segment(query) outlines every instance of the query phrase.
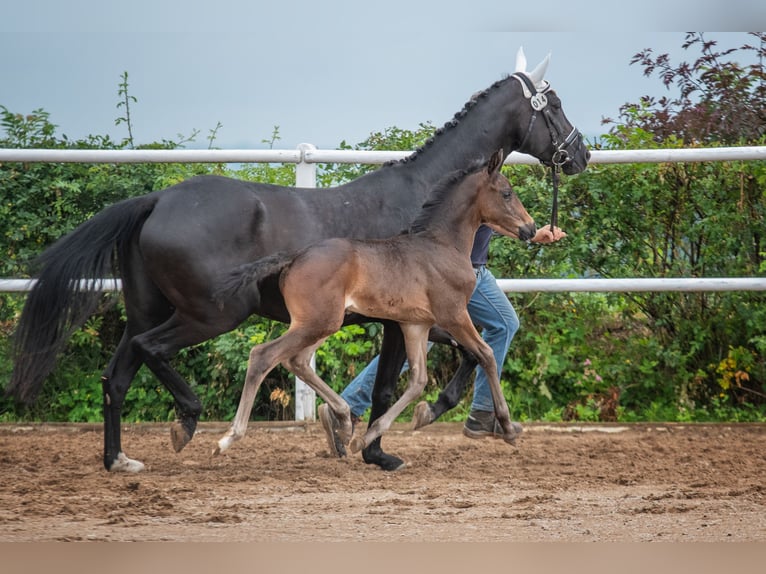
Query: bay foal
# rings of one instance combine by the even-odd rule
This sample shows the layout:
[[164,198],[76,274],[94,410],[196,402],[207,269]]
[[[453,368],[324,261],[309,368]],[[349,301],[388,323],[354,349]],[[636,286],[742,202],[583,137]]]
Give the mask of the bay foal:
[[499,149],[489,161],[451,174],[437,186],[408,232],[387,239],[367,240],[340,238],[324,240],[294,254],[273,256],[240,266],[225,278],[215,297],[222,305],[236,292],[258,296],[258,281],[279,271],[279,286],[290,316],[290,328],[277,339],[254,347],[250,353],[245,383],[236,415],[231,428],[219,441],[214,453],[218,455],[244,436],[258,388],[267,374],[280,363],[310,386],[327,402],[338,417],[341,427],[338,437],[348,445],[352,432],[349,407],[310,367],[310,356],[326,338],[341,328],[346,312],[356,312],[368,317],[396,321],[402,329],[410,368],[408,385],[399,399],[380,417],[371,424],[363,437],[355,437],[349,446],[354,453],[382,435],[409,403],[420,395],[427,383],[426,356],[429,329],[436,324],[443,328],[475,358],[488,375],[497,418],[509,443],[515,438],[492,352],[473,326],[466,307],[475,285],[475,275],[469,258],[475,232],[482,223],[503,234],[525,240],[535,236],[535,224],[500,170],[505,155]]

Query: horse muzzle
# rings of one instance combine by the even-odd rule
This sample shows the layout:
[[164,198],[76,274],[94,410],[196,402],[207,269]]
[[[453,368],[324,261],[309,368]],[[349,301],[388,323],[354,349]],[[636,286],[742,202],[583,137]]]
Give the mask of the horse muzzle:
[[519,227],[518,233],[519,239],[523,241],[527,241],[531,239],[535,236],[537,230],[536,226],[537,225],[533,222]]
[[565,175],[573,175],[581,172],[585,170],[591,155],[589,150],[585,143],[582,135],[577,128],[574,127],[563,143],[558,146],[551,159],[551,164],[559,166]]

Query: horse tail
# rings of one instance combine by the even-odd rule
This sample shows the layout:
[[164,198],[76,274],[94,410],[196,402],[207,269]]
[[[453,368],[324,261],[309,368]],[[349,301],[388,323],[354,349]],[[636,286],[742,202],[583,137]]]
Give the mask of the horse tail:
[[4,392],[27,404],[35,400],[47,376],[54,368],[58,354],[62,351],[68,339],[97,309],[105,287],[99,279],[109,276],[117,277],[117,262],[129,247],[131,239],[141,227],[157,202],[157,194],[147,195],[121,201],[106,208],[48,247],[33,263],[37,279],[26,300],[12,343],[13,372]]
[[254,300],[251,302],[257,307],[260,303],[260,285],[263,280],[279,275],[294,261],[296,253],[277,252],[249,263],[238,266],[227,273],[219,282],[213,293],[213,300],[218,307],[222,309],[228,299],[232,298],[245,289],[250,291]]

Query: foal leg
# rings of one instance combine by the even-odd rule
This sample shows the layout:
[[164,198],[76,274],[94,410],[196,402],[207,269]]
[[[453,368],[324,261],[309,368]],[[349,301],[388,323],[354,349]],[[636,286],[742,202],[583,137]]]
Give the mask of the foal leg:
[[460,347],[460,351],[463,357],[457,371],[440,393],[436,401],[432,403],[421,401],[416,405],[413,415],[413,431],[435,421],[443,414],[457,405],[463,396],[478,362],[475,356]]
[[369,425],[367,431],[363,437],[355,436],[350,445],[352,452],[356,452],[364,447],[380,436],[388,429],[399,414],[405,409],[407,405],[420,395],[424,389],[427,382],[426,361],[429,325],[419,324],[400,324],[404,337],[408,361],[410,365],[409,380],[408,385],[404,392],[394,404],[384,414]]
[[451,335],[439,326],[433,326],[429,332],[429,340],[436,343],[447,344],[457,348],[463,358],[458,369],[448,383],[440,393],[436,402],[430,403],[423,401],[419,402],[414,409],[412,421],[414,430],[430,424],[441,416],[445,412],[455,407],[462,397],[477,363],[476,358],[459,345]]
[[347,444],[352,432],[350,410],[348,406],[310,367],[310,357],[326,338],[326,334],[314,335],[292,325],[285,334],[275,340],[255,347],[251,350],[245,382],[235,418],[228,432],[218,441],[218,445],[212,454],[217,455],[223,452],[245,435],[253,405],[259,388],[264,378],[277,364],[282,363],[289,370],[300,377],[320,395],[331,407],[338,418],[341,428],[340,438]]
[[301,349],[306,345],[305,340],[291,327],[286,333],[274,340],[253,347],[250,352],[245,380],[236,415],[229,430],[218,442],[212,455],[218,455],[225,451],[235,442],[244,437],[255,399],[260,386],[266,375],[281,362]]
[[344,445],[349,443],[353,430],[351,419],[351,411],[345,400],[323,381],[311,366],[311,357],[318,347],[327,339],[323,338],[314,345],[305,349],[283,362],[283,367],[302,380],[318,394],[328,405],[335,415],[340,427],[337,433],[338,437]]
[[510,418],[510,413],[501,388],[494,356],[490,347],[483,340],[473,325],[467,310],[455,317],[449,325],[440,321],[466,350],[475,356],[487,375],[494,406],[495,415],[504,432],[504,440],[510,444],[514,444],[518,433],[513,427]]

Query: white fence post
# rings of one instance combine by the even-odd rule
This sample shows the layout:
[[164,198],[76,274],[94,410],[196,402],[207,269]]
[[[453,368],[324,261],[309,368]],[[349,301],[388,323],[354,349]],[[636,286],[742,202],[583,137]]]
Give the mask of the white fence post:
[[[295,377],[295,421],[316,421],[316,392],[298,377]],[[296,165],[296,186],[316,188],[316,164],[305,162],[306,153],[317,149],[314,145],[306,143],[300,143],[298,149],[301,153],[301,159]],[[315,354],[311,360],[311,366],[315,369]]]

